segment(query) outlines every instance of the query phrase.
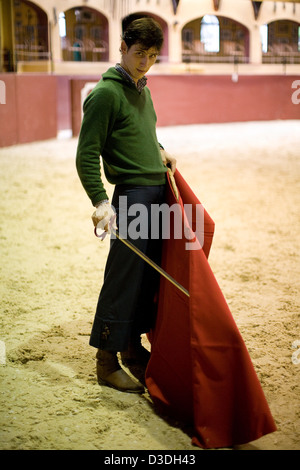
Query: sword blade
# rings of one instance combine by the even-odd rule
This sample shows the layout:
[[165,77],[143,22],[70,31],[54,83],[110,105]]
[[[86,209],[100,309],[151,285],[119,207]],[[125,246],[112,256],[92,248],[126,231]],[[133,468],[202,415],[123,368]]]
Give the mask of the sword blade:
[[152,260],[133,244],[128,240],[121,237],[117,231],[113,231],[113,232],[118,239],[130,249],[134,252],[146,262],[153,268],[163,276],[170,282],[175,286],[188,297],[190,297],[188,290],[186,289],[171,276]]

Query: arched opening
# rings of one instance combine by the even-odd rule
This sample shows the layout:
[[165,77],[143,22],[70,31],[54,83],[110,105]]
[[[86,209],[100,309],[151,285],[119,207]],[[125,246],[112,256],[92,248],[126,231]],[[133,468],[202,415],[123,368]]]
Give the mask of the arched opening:
[[62,55],[63,61],[87,61],[91,62],[102,61],[108,61],[109,54],[108,33],[108,21],[106,17],[95,9],[84,7],[75,7],[59,14],[59,30],[61,41]]
[[220,26],[219,21],[217,17],[213,15],[206,15],[201,19],[200,34],[200,40],[203,45],[206,52],[213,52],[218,53],[220,50]]
[[265,25],[263,25],[261,29],[262,47],[262,57],[263,63],[279,63],[300,64],[300,24],[290,20],[278,20]]
[[205,15],[186,24],[182,30],[182,62],[210,62],[215,63],[222,62],[226,63],[235,62],[249,62],[249,32],[247,28],[238,22],[229,18],[212,15]]
[[14,22],[15,52],[15,62],[24,61],[47,60],[50,58],[48,32],[48,19],[46,13],[39,7],[32,2],[25,0],[21,0],[14,3]]

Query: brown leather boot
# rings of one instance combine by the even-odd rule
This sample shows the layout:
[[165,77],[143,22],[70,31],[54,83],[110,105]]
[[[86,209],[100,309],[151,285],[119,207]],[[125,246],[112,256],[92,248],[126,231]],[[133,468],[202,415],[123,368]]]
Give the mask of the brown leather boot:
[[150,358],[150,353],[147,349],[142,346],[141,341],[141,337],[130,341],[129,345],[128,350],[120,353],[121,359],[123,364],[128,366],[132,365],[133,366],[138,366],[146,368]]
[[132,393],[144,393],[144,388],[142,384],[133,380],[120,366],[117,358],[117,354],[111,352],[98,349],[96,356],[97,375],[98,383],[101,385],[107,385],[121,391]]
[[140,336],[130,341],[129,346],[127,350],[120,353],[121,360],[123,365],[146,387],[145,377],[145,373],[150,357],[150,353],[147,349],[142,346]]

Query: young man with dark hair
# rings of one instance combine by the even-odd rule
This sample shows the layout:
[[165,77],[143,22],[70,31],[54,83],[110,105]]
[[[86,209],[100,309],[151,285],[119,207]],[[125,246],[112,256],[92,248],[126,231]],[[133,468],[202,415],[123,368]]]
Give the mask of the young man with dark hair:
[[[147,210],[147,223],[149,230],[146,236],[135,237],[129,240],[156,262],[160,263],[161,249],[161,240],[152,240],[150,236],[151,230],[151,206],[163,204],[166,179],[166,163],[175,171],[176,161],[161,148],[156,135],[156,117],[149,89],[146,85],[146,73],[155,62],[163,44],[163,35],[160,25],[150,17],[136,19],[128,23],[122,37],[121,48],[121,63],[108,70],[84,102],[84,116],[79,137],[76,160],[77,170],[83,186],[96,209],[93,215],[93,223],[98,228],[112,233],[117,227],[125,232],[128,239],[127,229],[134,217],[128,214],[135,204],[142,204]],[[117,355],[119,351],[123,362],[146,365],[150,354],[141,344],[141,334],[150,331],[155,315],[155,295],[158,289],[159,279],[158,274],[118,239],[112,236],[110,249],[106,265],[103,285],[101,289],[90,339],[90,345],[97,348],[97,381],[123,391],[140,393],[144,390],[143,386],[132,379],[119,364]],[[99,157],[101,154],[106,179],[115,186],[114,194],[110,205],[101,177]],[[121,204],[126,199],[126,208]],[[114,223],[115,211],[117,219]]]

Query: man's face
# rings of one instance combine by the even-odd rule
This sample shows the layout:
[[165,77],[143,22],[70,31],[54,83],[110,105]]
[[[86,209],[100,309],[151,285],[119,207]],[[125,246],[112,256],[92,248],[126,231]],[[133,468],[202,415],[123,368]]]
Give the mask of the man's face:
[[124,41],[122,41],[121,48],[122,56],[121,65],[133,79],[136,82],[144,76],[155,62],[158,56],[158,52],[156,48],[152,47],[147,50],[140,44],[136,44],[132,45],[129,49]]

